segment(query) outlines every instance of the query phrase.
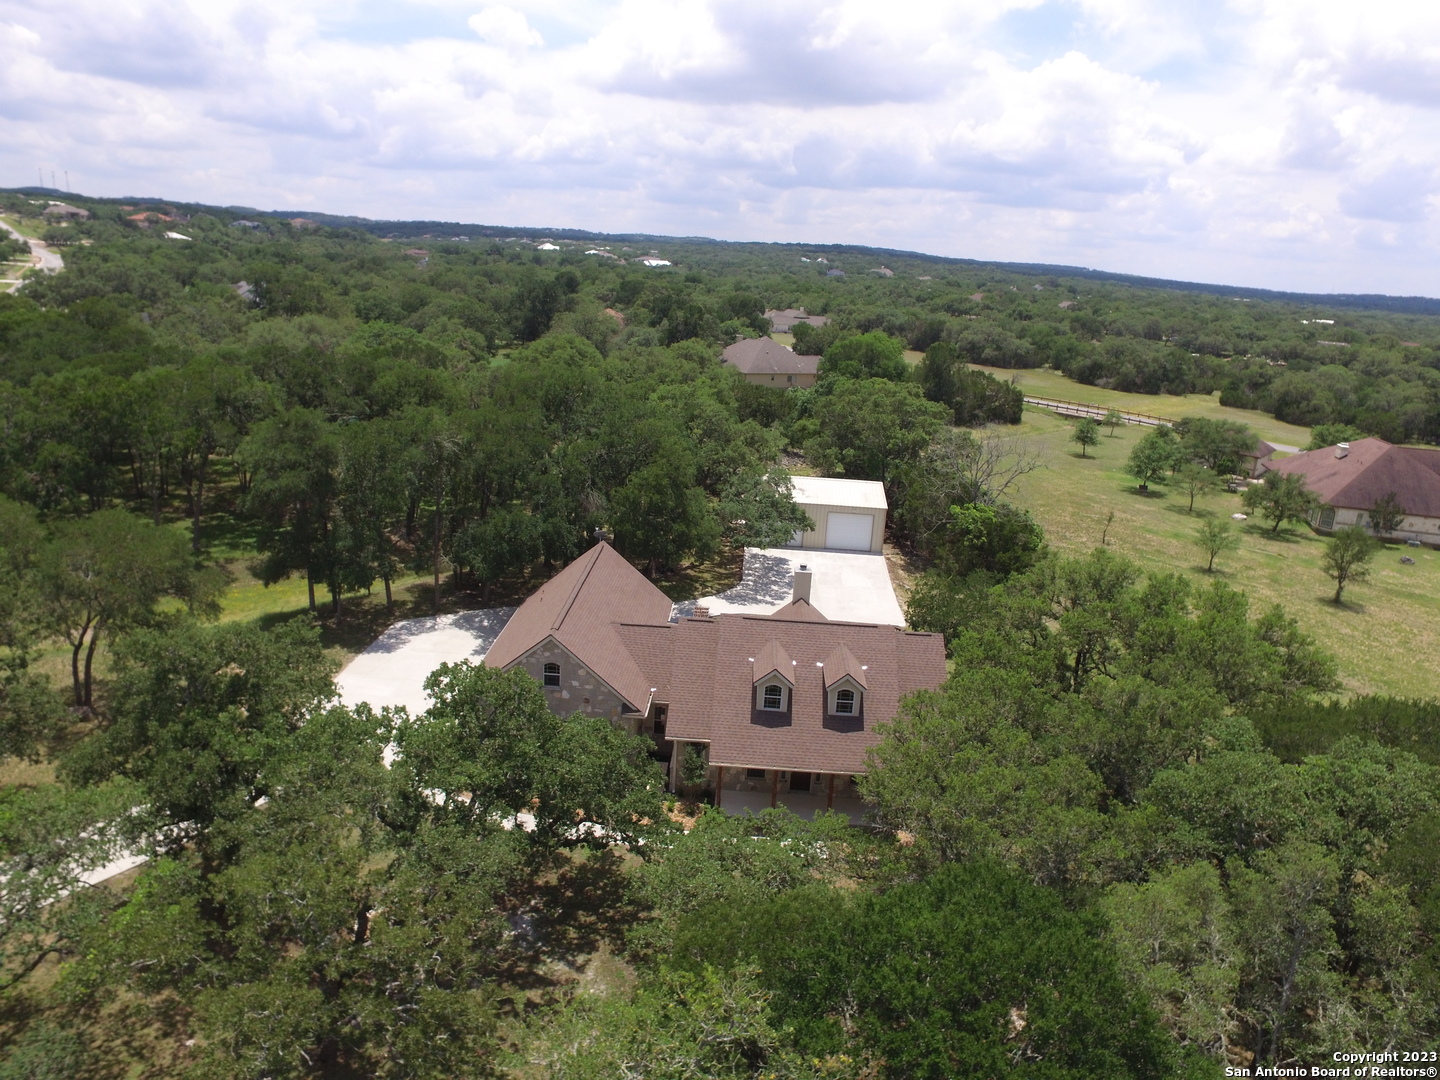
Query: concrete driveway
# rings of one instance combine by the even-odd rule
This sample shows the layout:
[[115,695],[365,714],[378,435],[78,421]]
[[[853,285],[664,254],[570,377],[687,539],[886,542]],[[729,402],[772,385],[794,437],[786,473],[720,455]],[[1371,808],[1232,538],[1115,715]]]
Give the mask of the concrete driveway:
[[429,674],[443,663],[465,660],[480,662],[516,609],[512,606],[407,620],[392,625],[335,678],[342,703],[351,707],[365,702],[378,711],[385,707],[404,706],[413,717],[425,711],[430,703],[422,687]]
[[746,549],[742,583],[722,594],[676,605],[678,614],[690,615],[697,603],[708,607],[712,614],[731,613],[770,614],[791,600],[793,593],[793,574],[802,563],[812,570],[811,604],[830,620],[904,626],[904,617],[894,592],[884,556],[879,554],[784,548],[760,549]]

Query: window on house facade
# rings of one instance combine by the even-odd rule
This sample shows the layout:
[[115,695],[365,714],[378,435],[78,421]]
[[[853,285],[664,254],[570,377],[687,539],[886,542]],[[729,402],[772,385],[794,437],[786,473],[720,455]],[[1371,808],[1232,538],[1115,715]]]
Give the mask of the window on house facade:
[[1322,508],[1320,513],[1318,527],[1323,530],[1329,530],[1334,528],[1336,516],[1335,508],[1328,506]]
[[778,684],[768,684],[763,688],[761,708],[765,710],[780,711],[784,709],[784,687]]
[[746,779],[758,779],[762,780],[766,778],[767,774],[766,769],[746,768]]
[[836,692],[834,710],[836,714],[852,715],[855,711],[856,703],[856,696],[853,689],[841,689]]
[[556,663],[546,663],[543,667],[543,685],[549,687],[559,687],[561,684],[561,673],[560,666]]

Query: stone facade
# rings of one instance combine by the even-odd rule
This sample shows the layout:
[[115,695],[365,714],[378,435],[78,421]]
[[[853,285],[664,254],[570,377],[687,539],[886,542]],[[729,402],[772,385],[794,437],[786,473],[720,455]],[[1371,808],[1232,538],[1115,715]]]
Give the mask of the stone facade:
[[[551,710],[558,715],[568,715],[577,712],[587,716],[608,718],[632,734],[638,733],[642,714],[630,712],[625,701],[609,686],[552,637],[522,656],[512,667],[522,668],[542,686]],[[544,686],[544,667],[546,663],[558,664],[560,669],[560,686]]]

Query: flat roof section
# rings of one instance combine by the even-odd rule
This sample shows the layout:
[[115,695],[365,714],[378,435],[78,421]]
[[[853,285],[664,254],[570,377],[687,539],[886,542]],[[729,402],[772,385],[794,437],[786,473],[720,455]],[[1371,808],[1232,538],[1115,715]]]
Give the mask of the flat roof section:
[[800,504],[889,510],[883,484],[875,481],[858,480],[792,475],[794,503]]

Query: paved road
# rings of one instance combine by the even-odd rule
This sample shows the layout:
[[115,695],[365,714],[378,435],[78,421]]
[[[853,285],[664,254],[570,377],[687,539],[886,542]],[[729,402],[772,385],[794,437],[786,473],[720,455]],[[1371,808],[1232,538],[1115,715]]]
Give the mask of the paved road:
[[[57,273],[64,269],[63,259],[59,253],[51,249],[42,241],[25,237],[5,222],[0,221],[0,227],[13,238],[27,243],[30,249],[34,266],[46,273]],[[18,281],[8,285],[7,291],[14,292],[24,283]]]

